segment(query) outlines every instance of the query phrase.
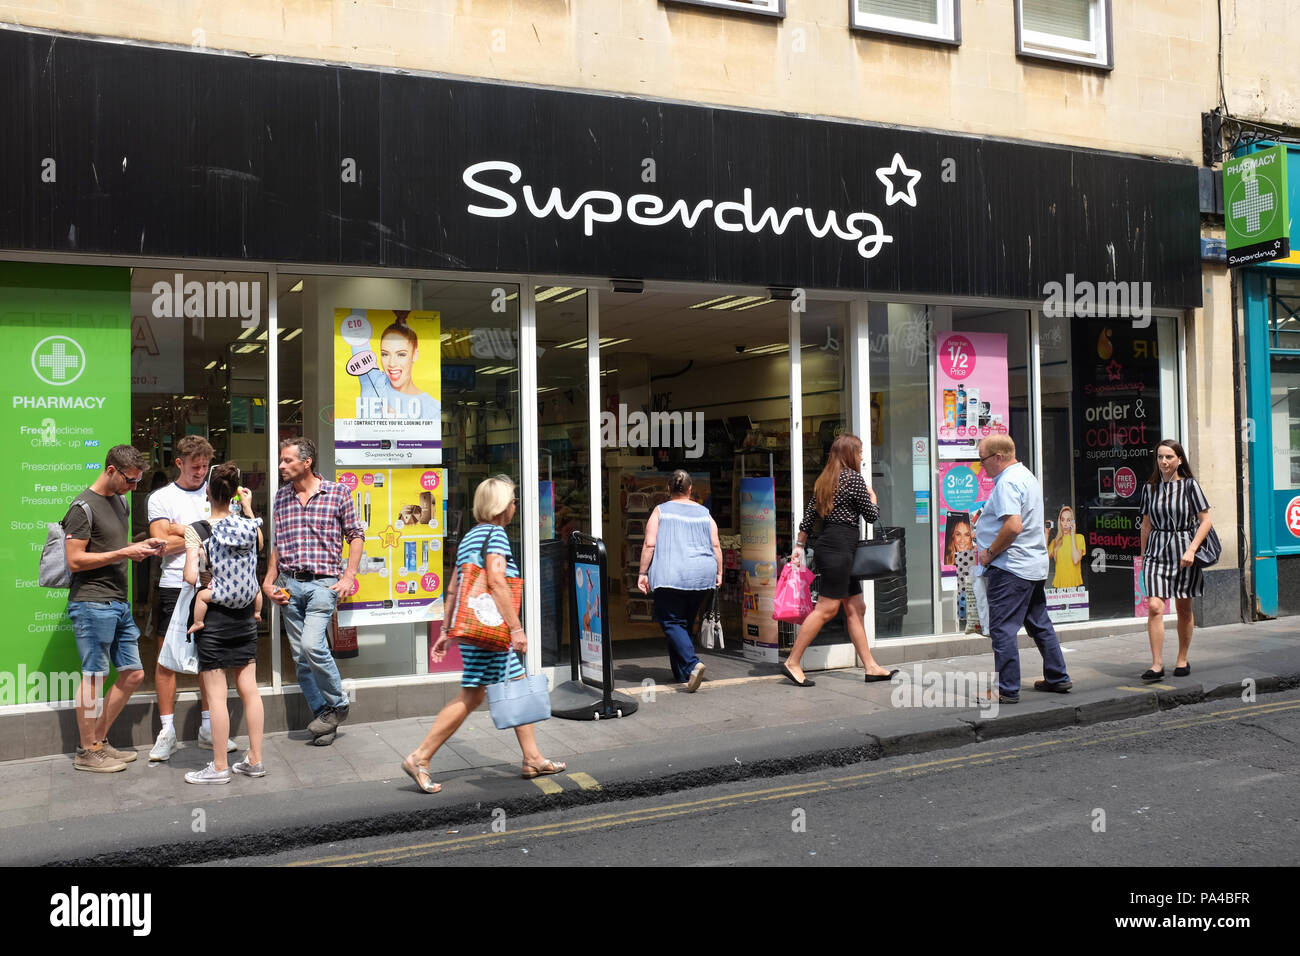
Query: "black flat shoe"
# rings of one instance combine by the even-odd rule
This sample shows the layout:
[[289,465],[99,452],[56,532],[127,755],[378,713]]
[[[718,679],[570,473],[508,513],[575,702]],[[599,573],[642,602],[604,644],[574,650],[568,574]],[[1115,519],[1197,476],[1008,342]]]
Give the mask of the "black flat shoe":
[[806,678],[801,682],[797,680],[784,664],[780,665],[781,673],[794,685],[800,687],[810,687],[815,686],[815,682]]
[[888,681],[900,671],[898,669],[893,669],[884,675],[874,675],[866,674],[863,681],[867,683]]
[[1163,668],[1159,671],[1149,669],[1142,674],[1140,679],[1145,682],[1150,683],[1157,682],[1163,680],[1165,676]]
[[1190,661],[1187,665],[1180,667],[1176,667],[1173,673],[1175,677],[1184,677],[1190,675]]

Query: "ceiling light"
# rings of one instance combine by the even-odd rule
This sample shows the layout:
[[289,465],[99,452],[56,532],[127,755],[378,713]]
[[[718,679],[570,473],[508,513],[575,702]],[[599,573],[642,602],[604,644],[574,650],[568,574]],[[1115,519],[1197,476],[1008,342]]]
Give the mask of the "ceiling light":
[[745,304],[762,300],[762,296],[744,296],[734,298],[729,302],[716,304],[708,307],[711,310],[730,310]]
[[296,284],[289,289],[289,293],[300,293],[303,288],[303,280],[300,279]]
[[774,300],[770,298],[766,299],[760,298],[760,300],[734,309],[734,311],[744,311],[751,308],[757,307],[771,303]]
[[257,330],[257,326],[252,326],[254,327],[247,328],[238,336],[238,340],[242,340],[246,339],[250,336]]
[[204,368],[204,370],[211,370],[217,366],[218,362],[217,360],[213,360],[207,364]]
[[562,294],[570,291],[572,287],[567,287],[555,286],[547,288],[535,294],[535,302],[541,302],[546,301]]
[[725,295],[691,305],[689,308],[696,309],[706,308],[718,303],[720,303],[735,298],[733,295]]
[[303,330],[300,328],[295,328],[288,331],[284,338],[285,342],[291,341],[301,335]]
[[562,303],[586,294],[586,289],[579,288],[581,289],[576,289],[568,294],[554,300],[558,303]]

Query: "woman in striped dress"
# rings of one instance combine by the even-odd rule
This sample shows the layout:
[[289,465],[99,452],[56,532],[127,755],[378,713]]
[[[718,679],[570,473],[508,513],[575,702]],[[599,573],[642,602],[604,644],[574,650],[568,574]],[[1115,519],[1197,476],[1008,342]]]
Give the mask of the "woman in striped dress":
[[1156,447],[1156,467],[1143,492],[1140,512],[1142,519],[1140,535],[1143,558],[1143,584],[1148,597],[1148,633],[1152,656],[1151,668],[1141,676],[1147,683],[1162,680],[1165,676],[1162,658],[1164,638],[1164,617],[1169,599],[1173,599],[1176,608],[1179,645],[1174,676],[1190,675],[1188,652],[1194,625],[1192,598],[1202,594],[1204,585],[1202,572],[1195,562],[1195,554],[1211,530],[1210,506],[1200,486],[1193,477],[1183,447],[1176,441],[1166,438]]
[[[514,481],[501,475],[484,480],[475,491],[473,515],[479,523],[462,538],[457,552],[457,568],[467,563],[483,568],[485,550],[488,588],[499,612],[509,626],[512,646],[510,651],[498,652],[460,643],[463,668],[460,694],[440,712],[424,741],[402,763],[402,769],[426,793],[437,793],[442,786],[430,780],[429,759],[485,699],[487,685],[526,676],[518,655],[528,651],[527,635],[513,606],[506,578],[520,576],[505,529],[518,509]],[[532,724],[514,728],[523,754],[523,777],[530,778],[563,772],[567,765],[544,758],[538,749]],[[435,663],[444,660],[451,639],[445,627],[431,652]],[[455,574],[444,598],[444,607],[455,608],[459,574]]]

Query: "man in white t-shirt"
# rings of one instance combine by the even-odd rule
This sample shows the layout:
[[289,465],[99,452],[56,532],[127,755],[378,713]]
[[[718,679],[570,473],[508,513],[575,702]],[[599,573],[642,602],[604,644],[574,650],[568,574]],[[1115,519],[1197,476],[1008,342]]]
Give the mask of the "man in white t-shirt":
[[[185,553],[184,531],[187,526],[210,517],[210,505],[207,495],[207,475],[215,451],[207,440],[197,435],[186,435],[176,444],[178,477],[176,481],[152,493],[147,502],[150,534],[167,542],[159,586],[161,611],[156,624],[160,645],[181,592]],[[150,755],[150,761],[167,760],[177,748],[177,737],[174,725],[174,710],[176,694],[176,673],[159,663],[156,668],[155,686],[162,727]],[[199,733],[199,744],[211,747],[211,734],[206,696],[201,689],[202,721]],[[232,739],[227,749],[236,749]]]

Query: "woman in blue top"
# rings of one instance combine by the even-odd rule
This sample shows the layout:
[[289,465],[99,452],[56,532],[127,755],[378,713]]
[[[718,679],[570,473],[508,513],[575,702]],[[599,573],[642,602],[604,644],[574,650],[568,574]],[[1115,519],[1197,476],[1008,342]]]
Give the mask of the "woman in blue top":
[[693,693],[698,689],[705,667],[695,654],[690,628],[706,594],[721,584],[723,562],[717,527],[707,509],[691,500],[693,481],[687,472],[679,469],[672,474],[669,484],[670,500],[656,507],[646,525],[637,584],[642,593],[654,594],[654,616],[664,630],[674,678]]
[[[478,523],[458,544],[457,568],[466,563],[482,567],[485,540],[487,585],[497,611],[509,627],[513,649],[499,653],[463,643],[459,644],[463,663],[462,686],[459,695],[441,711],[423,742],[402,763],[402,769],[426,793],[437,793],[442,786],[430,780],[429,759],[485,699],[487,685],[525,677],[525,672],[517,654],[527,653],[528,639],[514,607],[506,577],[520,577],[505,528],[513,520],[517,507],[514,481],[502,474],[483,481],[475,491],[473,513]],[[523,777],[530,778],[563,772],[567,765],[544,758],[538,749],[532,724],[514,728],[523,754]],[[444,660],[451,637],[445,625],[431,652],[434,663]],[[444,597],[444,607],[455,608],[459,573],[454,574]]]

